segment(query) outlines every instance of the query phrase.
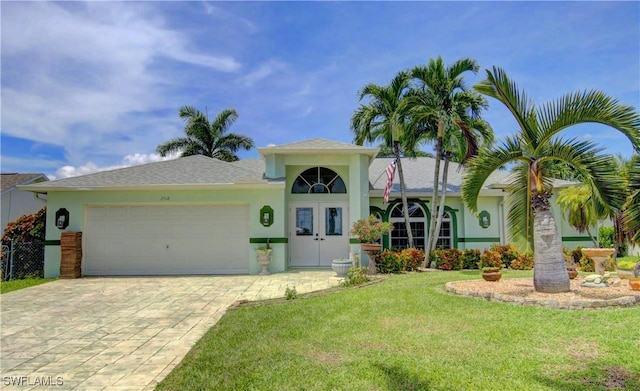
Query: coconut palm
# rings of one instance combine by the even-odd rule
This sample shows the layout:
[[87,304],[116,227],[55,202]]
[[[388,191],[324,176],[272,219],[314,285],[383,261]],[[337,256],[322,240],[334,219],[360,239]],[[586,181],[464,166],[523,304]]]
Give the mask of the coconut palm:
[[[489,144],[493,142],[493,132],[489,124],[480,118],[481,109],[488,107],[485,99],[476,92],[468,90],[464,82],[463,75],[468,72],[477,73],[479,66],[474,60],[466,58],[461,59],[446,67],[442,58],[430,59],[428,65],[414,67],[411,73],[418,86],[412,92],[407,100],[412,120],[417,130],[414,135],[419,139],[435,139],[436,156],[429,235],[425,250],[426,254],[425,263],[429,262],[430,253],[435,249],[444,212],[449,163],[451,159],[465,164],[469,158],[477,154],[480,144]],[[438,199],[440,176],[440,160],[444,161],[442,180],[443,189],[440,201]]]
[[237,112],[233,109],[222,110],[211,122],[204,113],[192,106],[182,106],[179,111],[179,115],[185,122],[184,132],[185,136],[172,139],[158,145],[156,151],[163,157],[170,153],[181,152],[181,156],[202,155],[230,162],[240,160],[236,153],[240,149],[249,150],[254,147],[253,140],[247,136],[235,133],[226,133],[238,117]]
[[546,161],[559,161],[569,165],[581,175],[592,191],[592,202],[597,214],[610,209],[620,209],[625,200],[625,187],[616,174],[616,167],[610,156],[600,154],[601,150],[593,142],[561,138],[557,133],[571,126],[584,123],[597,123],[607,125],[619,131],[629,139],[636,150],[640,150],[640,115],[631,107],[623,104],[599,91],[592,91],[568,94],[562,98],[537,107],[500,68],[494,67],[493,71],[487,70],[487,78],[475,86],[476,91],[502,102],[512,114],[519,126],[519,131],[514,135],[506,138],[501,144],[481,151],[478,156],[472,159],[465,176],[462,191],[463,201],[472,212],[478,213],[477,197],[483,184],[491,173],[505,164],[515,163],[509,188],[508,222],[513,239],[522,239],[534,249],[534,284],[536,291],[550,293],[569,291],[570,285],[562,253],[562,245],[555,221],[550,211],[551,183],[545,168]]
[[409,155],[414,153],[417,144],[411,144],[414,139],[408,136],[411,131],[406,114],[403,109],[403,101],[408,90],[410,81],[410,76],[408,72],[402,71],[395,76],[387,87],[371,83],[364,86],[359,95],[360,100],[368,98],[370,102],[361,105],[353,114],[351,122],[351,129],[354,135],[354,142],[358,145],[362,145],[366,142],[371,143],[378,141],[382,142],[386,147],[392,148],[396,161],[400,183],[404,217],[408,238],[408,246],[413,248],[413,237],[409,220],[409,214],[404,177],[401,159],[403,152],[409,151]]

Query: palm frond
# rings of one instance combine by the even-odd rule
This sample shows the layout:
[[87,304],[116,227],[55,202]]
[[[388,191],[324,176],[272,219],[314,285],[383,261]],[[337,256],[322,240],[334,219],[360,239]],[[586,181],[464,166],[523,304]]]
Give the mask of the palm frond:
[[469,159],[468,166],[464,179],[462,189],[462,198],[465,204],[473,213],[477,213],[477,198],[483,185],[488,177],[495,171],[506,164],[523,159],[522,150],[518,139],[508,137],[499,145],[482,150],[476,157]]
[[510,242],[515,245],[523,251],[531,251],[534,249],[533,240],[533,214],[531,206],[530,172],[528,164],[522,160],[512,168],[512,179],[509,185],[507,204],[507,224]]
[[169,154],[181,151],[189,144],[189,139],[182,137],[171,139],[157,146],[156,151],[160,156],[165,157]]
[[619,131],[627,137],[636,151],[640,151],[640,114],[633,107],[619,103],[619,101],[597,90],[571,93],[555,101],[549,102],[541,107],[538,111],[538,118],[542,131],[541,143],[545,142],[562,130],[574,125],[585,123],[597,123],[609,126]]
[[623,221],[627,232],[632,235],[631,240],[637,243],[640,243],[640,155],[636,154],[631,158],[628,174],[629,181],[628,185],[629,195],[624,206]]

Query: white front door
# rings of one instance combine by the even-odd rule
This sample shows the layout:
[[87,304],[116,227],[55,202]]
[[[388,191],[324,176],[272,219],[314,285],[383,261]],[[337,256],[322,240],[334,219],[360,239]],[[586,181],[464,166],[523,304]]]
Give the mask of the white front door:
[[290,208],[290,267],[307,267],[330,266],[333,259],[341,258],[348,258],[349,254],[348,212],[347,203],[319,202],[307,202],[303,203],[291,203]]

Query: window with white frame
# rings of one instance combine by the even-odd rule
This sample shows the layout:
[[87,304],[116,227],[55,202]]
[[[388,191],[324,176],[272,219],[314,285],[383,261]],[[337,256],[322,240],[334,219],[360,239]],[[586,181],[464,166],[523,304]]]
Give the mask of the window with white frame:
[[439,233],[438,239],[436,244],[436,248],[453,248],[453,242],[452,221],[448,212],[444,212],[442,222]]
[[[389,220],[394,225],[394,229],[390,232],[390,248],[406,248],[408,245],[408,233],[406,229],[402,204],[398,204],[392,209]],[[408,203],[409,215],[409,220],[411,231],[413,235],[414,247],[423,249],[425,245],[425,232],[426,214],[419,204],[415,203]]]

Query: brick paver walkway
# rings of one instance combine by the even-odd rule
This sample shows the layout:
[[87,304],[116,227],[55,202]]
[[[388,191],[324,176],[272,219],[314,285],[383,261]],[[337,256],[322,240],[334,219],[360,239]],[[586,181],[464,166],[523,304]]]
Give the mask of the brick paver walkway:
[[[280,273],[267,276],[146,277],[118,278],[85,278],[74,280],[60,280],[1,295],[0,350],[0,388],[25,390],[46,388],[64,390],[150,390],[174,368],[204,333],[220,319],[230,304],[237,300],[258,300],[284,296],[287,287],[295,287],[299,293],[325,289],[339,284],[340,280],[330,270]],[[23,385],[9,387],[10,383]]]

